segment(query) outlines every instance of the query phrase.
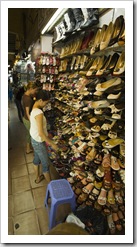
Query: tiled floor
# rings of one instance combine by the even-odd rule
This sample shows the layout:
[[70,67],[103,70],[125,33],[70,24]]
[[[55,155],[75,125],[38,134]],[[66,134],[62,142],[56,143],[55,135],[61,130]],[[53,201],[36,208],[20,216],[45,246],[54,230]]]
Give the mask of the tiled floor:
[[[38,184],[34,183],[35,177],[32,160],[33,160],[33,153],[26,155],[25,150],[25,135],[26,131],[24,126],[18,119],[16,107],[13,102],[9,109],[9,114],[10,118],[8,135],[9,139],[8,148],[8,197],[8,235],[45,235],[48,231],[48,216],[47,211],[44,205],[44,201],[46,190],[47,184],[45,180]],[[50,170],[52,179],[59,179],[58,175],[52,164]]]

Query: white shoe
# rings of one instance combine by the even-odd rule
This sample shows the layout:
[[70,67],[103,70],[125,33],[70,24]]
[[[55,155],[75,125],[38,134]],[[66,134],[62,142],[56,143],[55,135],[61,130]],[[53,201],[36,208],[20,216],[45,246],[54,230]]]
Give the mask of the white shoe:
[[67,216],[66,221],[66,222],[70,223],[74,223],[80,227],[84,229],[85,229],[85,224],[82,222],[81,221],[79,218],[72,213],[71,213]]

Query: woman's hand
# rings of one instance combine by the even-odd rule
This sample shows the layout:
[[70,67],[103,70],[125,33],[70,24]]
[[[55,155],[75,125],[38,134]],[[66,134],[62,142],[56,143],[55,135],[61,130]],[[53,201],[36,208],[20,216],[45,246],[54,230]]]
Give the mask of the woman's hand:
[[59,147],[54,143],[53,142],[52,147],[55,151],[58,151],[59,149]]

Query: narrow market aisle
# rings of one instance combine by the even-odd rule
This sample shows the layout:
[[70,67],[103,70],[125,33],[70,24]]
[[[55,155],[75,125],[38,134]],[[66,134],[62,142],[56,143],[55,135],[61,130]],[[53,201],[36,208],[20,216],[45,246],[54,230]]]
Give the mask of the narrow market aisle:
[[[48,216],[47,211],[44,205],[44,201],[46,190],[47,185],[46,180],[44,180],[38,184],[35,183],[35,176],[33,166],[33,153],[29,154],[25,154],[25,138],[26,130],[24,126],[18,119],[17,110],[15,104],[11,103],[9,110],[8,138],[9,139],[8,144],[8,235],[42,235],[48,233]],[[51,165],[52,179],[57,179],[58,175],[54,167]]]

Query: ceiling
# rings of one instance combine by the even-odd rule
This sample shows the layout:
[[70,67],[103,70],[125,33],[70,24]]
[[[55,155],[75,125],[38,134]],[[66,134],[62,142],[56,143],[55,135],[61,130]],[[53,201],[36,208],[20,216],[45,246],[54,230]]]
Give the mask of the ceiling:
[[41,35],[41,31],[46,24],[55,12],[58,9],[52,8],[48,9],[48,8],[43,9],[27,8],[8,8],[8,63],[12,68],[15,60],[15,56],[18,54],[22,54],[23,52],[28,50],[29,46],[33,43],[34,43],[39,39]]

